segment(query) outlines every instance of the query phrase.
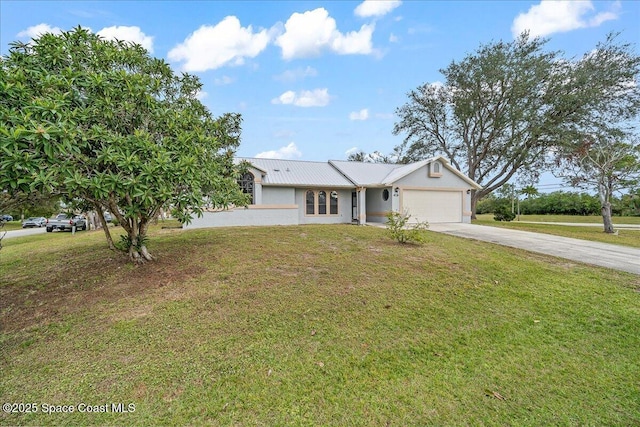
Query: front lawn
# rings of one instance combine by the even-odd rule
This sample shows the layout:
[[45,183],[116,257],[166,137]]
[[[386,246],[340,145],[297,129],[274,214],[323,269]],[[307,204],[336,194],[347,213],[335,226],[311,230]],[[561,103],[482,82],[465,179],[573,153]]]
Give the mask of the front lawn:
[[[576,223],[602,224],[602,217],[592,215],[588,216],[576,215],[520,215],[520,221],[547,222]],[[612,220],[614,224],[640,224],[640,216],[614,216]],[[478,215],[477,214],[478,220],[485,221],[493,220],[493,214],[482,214]]]
[[[403,246],[390,241],[382,228],[349,226],[296,226],[288,227],[236,228],[184,231],[154,229],[150,249],[159,261],[138,267],[105,249],[102,232],[44,234],[7,240],[0,254],[0,373],[1,402],[36,403],[39,413],[0,415],[1,425],[354,425],[634,425],[640,423],[640,292],[640,277],[474,241],[429,232],[425,246]],[[74,413],[42,414],[43,405],[73,405]],[[89,413],[81,403],[97,410],[107,406],[109,412]],[[117,414],[113,409],[136,410]]]
[[[621,245],[635,247],[640,247],[640,230],[634,229],[616,228],[618,234],[605,234],[602,227],[590,226],[571,226],[554,224],[545,222],[557,222],[594,223],[594,219],[600,218],[600,223],[602,222],[600,217],[566,216],[550,216],[554,219],[543,218],[547,216],[522,216],[520,221],[515,220],[510,222],[495,221],[492,214],[478,215],[476,220],[472,220],[474,224],[508,228],[549,234],[567,237]],[[616,217],[614,220],[614,229],[616,223],[621,224],[640,224],[639,217]],[[529,223],[521,221],[540,221],[540,223]]]
[[22,229],[22,222],[20,221],[8,221],[10,222],[5,222],[3,227],[1,229],[0,227],[0,232],[5,231],[17,230]]

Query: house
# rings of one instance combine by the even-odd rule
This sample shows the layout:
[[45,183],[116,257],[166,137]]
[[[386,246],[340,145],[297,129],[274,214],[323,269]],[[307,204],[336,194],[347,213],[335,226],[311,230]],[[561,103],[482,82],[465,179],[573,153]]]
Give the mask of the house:
[[195,228],[225,226],[310,224],[385,222],[387,213],[391,211],[409,213],[412,221],[443,222],[470,222],[470,191],[481,187],[452,166],[441,156],[406,165],[367,163],[342,161],[317,162],[252,158],[241,158],[237,161],[245,161],[250,165],[247,172],[238,183],[244,192],[251,195],[251,204],[246,207],[207,211],[201,218],[196,218],[185,228]]

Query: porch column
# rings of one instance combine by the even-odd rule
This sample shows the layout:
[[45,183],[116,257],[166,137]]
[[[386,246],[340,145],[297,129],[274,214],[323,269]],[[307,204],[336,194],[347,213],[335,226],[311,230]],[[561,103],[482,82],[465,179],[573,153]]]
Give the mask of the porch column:
[[358,220],[358,225],[365,225],[366,221],[366,188],[362,187],[357,188],[357,198]]

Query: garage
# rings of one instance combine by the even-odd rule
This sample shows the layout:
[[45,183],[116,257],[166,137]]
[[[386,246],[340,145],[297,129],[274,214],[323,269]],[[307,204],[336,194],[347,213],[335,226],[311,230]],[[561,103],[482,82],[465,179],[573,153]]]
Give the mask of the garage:
[[430,223],[462,222],[463,206],[463,191],[457,191],[417,190],[404,190],[402,193],[402,210],[408,212],[411,216],[410,222],[419,221],[426,221]]

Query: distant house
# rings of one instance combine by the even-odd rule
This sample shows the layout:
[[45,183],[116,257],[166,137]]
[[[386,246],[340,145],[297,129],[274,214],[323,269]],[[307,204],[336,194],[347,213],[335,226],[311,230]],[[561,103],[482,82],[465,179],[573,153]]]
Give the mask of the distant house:
[[200,218],[196,218],[185,228],[261,225],[281,225],[386,222],[386,213],[392,211],[409,213],[412,221],[445,222],[470,222],[470,190],[482,188],[452,166],[442,156],[407,165],[367,163],[343,161],[316,162],[252,158],[240,158],[250,164],[248,171],[239,183],[244,192],[251,195],[251,202],[249,206],[207,212]]

